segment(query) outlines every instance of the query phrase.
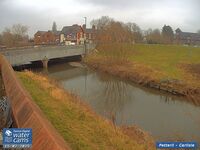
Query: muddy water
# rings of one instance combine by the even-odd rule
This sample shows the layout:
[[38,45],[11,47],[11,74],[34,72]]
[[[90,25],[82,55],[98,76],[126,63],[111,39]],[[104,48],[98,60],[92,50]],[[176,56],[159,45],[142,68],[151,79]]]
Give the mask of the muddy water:
[[97,113],[105,117],[110,118],[114,115],[114,121],[119,125],[138,125],[138,126],[152,134],[155,139],[162,140],[182,139],[183,140],[196,140],[200,141],[200,105],[188,102],[185,100],[162,93],[139,87],[130,82],[125,81],[106,74],[101,74],[79,66],[73,67],[66,63],[67,64],[60,64],[49,67],[47,71],[41,71],[60,82],[66,90],[71,91],[76,94],[80,95],[82,99],[88,103]]

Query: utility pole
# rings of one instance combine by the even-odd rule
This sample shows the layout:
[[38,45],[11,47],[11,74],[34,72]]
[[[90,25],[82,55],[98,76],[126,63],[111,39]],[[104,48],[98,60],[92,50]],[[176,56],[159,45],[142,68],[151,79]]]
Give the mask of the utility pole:
[[[86,43],[86,33],[84,33],[85,37],[84,38],[84,42],[85,52],[85,56],[87,52]],[[87,18],[88,17],[84,17],[85,21],[85,32],[86,30]]]
[[86,28],[87,21],[87,17],[84,17],[85,21],[85,26]]

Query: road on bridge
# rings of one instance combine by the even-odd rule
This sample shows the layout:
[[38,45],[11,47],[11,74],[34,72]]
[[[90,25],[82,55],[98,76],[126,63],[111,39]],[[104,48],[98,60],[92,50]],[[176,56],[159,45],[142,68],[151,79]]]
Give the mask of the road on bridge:
[[78,45],[60,46],[41,47],[32,47],[22,48],[10,49],[1,51],[1,55],[2,54],[5,56],[12,66],[22,65],[25,64],[29,64],[34,61],[40,61],[66,57],[73,56],[84,55],[89,51],[92,49],[94,49],[95,45],[93,44],[87,44],[86,46],[84,45]]

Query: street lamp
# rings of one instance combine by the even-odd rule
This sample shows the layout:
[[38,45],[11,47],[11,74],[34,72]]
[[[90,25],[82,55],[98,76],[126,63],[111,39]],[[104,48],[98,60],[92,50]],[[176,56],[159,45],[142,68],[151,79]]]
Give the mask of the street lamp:
[[[87,51],[86,48],[86,34],[85,32],[84,35],[84,42],[85,52],[85,56]],[[86,33],[86,27],[87,21],[87,17],[84,17],[85,21],[85,31]]]
[[87,21],[87,17],[84,17],[85,21],[85,29],[86,27]]

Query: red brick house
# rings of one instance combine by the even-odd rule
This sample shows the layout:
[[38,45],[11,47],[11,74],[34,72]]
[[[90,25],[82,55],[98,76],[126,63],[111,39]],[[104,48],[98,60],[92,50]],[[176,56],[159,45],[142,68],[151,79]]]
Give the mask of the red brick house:
[[34,44],[37,45],[46,45],[63,43],[63,44],[67,45],[84,44],[85,41],[89,43],[91,43],[95,40],[96,34],[96,30],[94,25],[93,27],[88,29],[85,25],[82,26],[75,24],[71,26],[67,26],[63,27],[61,31],[54,32],[50,31],[39,31],[35,33],[34,38]]
[[93,28],[86,28],[86,27],[85,23],[82,28],[83,28],[84,32],[84,36],[87,42],[89,43],[93,43],[96,37],[96,33],[97,29],[96,31],[94,24],[92,27]]
[[45,45],[54,44],[58,44],[60,41],[60,32],[58,31],[55,33],[51,31],[39,31],[35,33],[34,38],[34,44],[37,45]]
[[71,45],[80,44],[84,44],[84,32],[82,27],[76,24],[75,24],[71,26],[67,26],[63,27],[62,31],[61,29],[60,39],[60,43],[65,43],[65,45]]

